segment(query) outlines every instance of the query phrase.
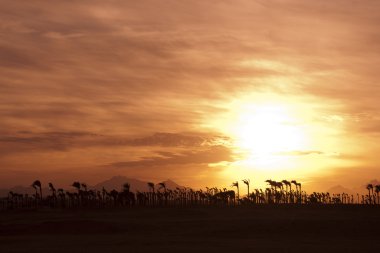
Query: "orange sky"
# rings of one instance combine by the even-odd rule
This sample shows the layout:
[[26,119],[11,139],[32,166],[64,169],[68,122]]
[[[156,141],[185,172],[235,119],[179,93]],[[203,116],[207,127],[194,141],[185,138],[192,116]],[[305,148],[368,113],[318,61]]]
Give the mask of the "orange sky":
[[356,190],[371,180],[379,179],[380,105],[379,67],[380,59],[380,2],[373,0],[363,1],[245,0],[223,1],[210,0],[196,1],[124,1],[120,0],[106,1],[12,1],[0,0],[0,185],[7,187],[21,184],[28,185],[36,178],[65,186],[75,179],[93,184],[118,174],[145,180],[159,181],[169,178],[181,184],[194,187],[229,186],[232,181],[250,178],[254,187],[262,187],[265,179],[295,179],[302,182],[308,190],[325,190],[337,184]]

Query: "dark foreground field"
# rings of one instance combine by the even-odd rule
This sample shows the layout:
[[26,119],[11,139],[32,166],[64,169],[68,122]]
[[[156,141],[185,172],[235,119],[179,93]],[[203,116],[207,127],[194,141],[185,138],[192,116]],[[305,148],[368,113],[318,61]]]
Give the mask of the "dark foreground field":
[[0,213],[0,252],[104,252],[238,252],[380,252],[380,208],[365,206],[323,206],[319,207],[305,206],[300,207],[270,206],[220,208],[212,207],[179,209],[175,208],[100,210],[69,210],[65,211],[55,210],[24,211],[6,212]]

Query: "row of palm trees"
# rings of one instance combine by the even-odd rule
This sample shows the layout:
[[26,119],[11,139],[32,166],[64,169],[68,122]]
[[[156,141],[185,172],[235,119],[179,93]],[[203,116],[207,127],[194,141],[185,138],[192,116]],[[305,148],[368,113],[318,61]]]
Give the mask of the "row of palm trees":
[[52,183],[48,183],[50,193],[43,197],[41,181],[35,180],[31,185],[35,190],[35,194],[31,195],[9,192],[8,197],[0,200],[0,210],[43,207],[64,208],[76,208],[80,207],[89,208],[102,208],[120,206],[191,206],[202,205],[229,206],[253,204],[357,204],[380,205],[380,185],[367,184],[368,195],[354,195],[345,193],[339,194],[331,194],[327,192],[315,192],[308,194],[302,190],[302,184],[294,180],[289,181],[287,180],[277,181],[269,179],[265,181],[269,186],[264,189],[256,189],[250,191],[250,179],[243,179],[242,182],[247,188],[247,194],[241,198],[240,191],[239,181],[235,181],[231,185],[236,191],[225,188],[221,189],[214,187],[203,190],[194,190],[190,188],[184,188],[168,189],[164,181],[157,184],[150,182],[147,183],[148,191],[141,191],[131,192],[129,183],[123,184],[121,191],[114,190],[108,191],[103,187],[102,190],[89,190],[86,184],[76,181],[72,183],[73,190],[66,191],[62,188],[56,189]]

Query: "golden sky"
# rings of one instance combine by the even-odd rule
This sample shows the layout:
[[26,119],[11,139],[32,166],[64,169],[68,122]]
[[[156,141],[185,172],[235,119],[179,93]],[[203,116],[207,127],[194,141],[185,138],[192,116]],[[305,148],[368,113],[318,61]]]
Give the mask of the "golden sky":
[[351,189],[358,189],[371,180],[380,178],[380,134],[380,71],[380,2],[375,0],[356,1],[252,0],[217,1],[213,0],[191,1],[172,0],[108,1],[93,0],[73,1],[0,1],[0,184],[5,187],[21,184],[29,185],[36,178],[65,186],[76,180],[95,183],[116,175],[120,175],[158,182],[169,178],[180,184],[194,187],[229,186],[232,181],[250,178],[254,188],[264,186],[264,180],[297,179],[309,190],[324,190],[339,184]]

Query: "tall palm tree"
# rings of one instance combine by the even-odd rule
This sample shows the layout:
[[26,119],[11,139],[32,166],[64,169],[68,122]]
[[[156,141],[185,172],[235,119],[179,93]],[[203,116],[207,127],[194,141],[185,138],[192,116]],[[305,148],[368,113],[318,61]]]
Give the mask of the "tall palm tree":
[[38,194],[37,193],[37,188],[39,188],[40,195],[40,199],[42,199],[42,186],[40,181],[39,180],[35,180],[32,185],[33,189],[34,187],[36,191],[36,198]]
[[296,192],[298,192],[298,184],[296,180],[292,180],[291,183],[293,183],[296,187]]
[[247,187],[247,197],[249,201],[250,198],[250,193],[249,189],[250,185],[250,179],[246,179],[242,180],[245,185],[246,183]]
[[237,199],[239,200],[240,199],[239,190],[239,185],[238,181],[234,182],[233,182],[231,186],[232,187],[237,187]]
[[302,204],[302,187],[301,183],[297,183],[299,188],[300,197],[300,201]]
[[376,185],[375,187],[375,191],[377,195],[377,204],[380,204],[380,195],[379,197],[380,193],[380,185]]
[[291,193],[291,183],[287,180],[282,180],[282,182],[286,187],[286,196],[285,194],[286,199],[286,203],[290,202],[289,201],[289,197]]
[[291,188],[291,183],[290,182],[286,180],[282,180],[282,182],[286,187],[286,192],[288,192],[288,187],[290,186]]
[[154,205],[155,199],[155,184],[153,182],[149,182],[147,183],[150,193],[149,191],[148,196],[150,196],[150,203]]
[[[369,195],[369,200],[370,204],[372,204],[372,200],[373,190],[373,185],[371,184],[367,184],[366,188],[369,192],[368,197]],[[372,189],[372,193],[371,195],[371,191]]]

